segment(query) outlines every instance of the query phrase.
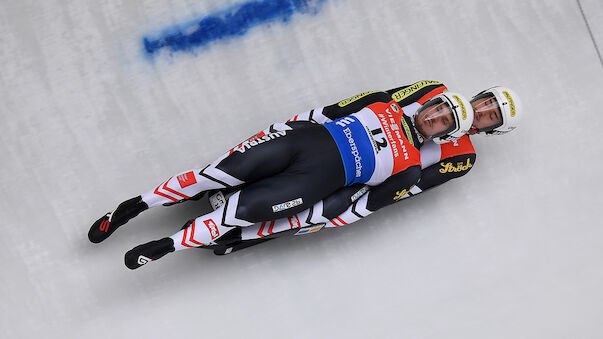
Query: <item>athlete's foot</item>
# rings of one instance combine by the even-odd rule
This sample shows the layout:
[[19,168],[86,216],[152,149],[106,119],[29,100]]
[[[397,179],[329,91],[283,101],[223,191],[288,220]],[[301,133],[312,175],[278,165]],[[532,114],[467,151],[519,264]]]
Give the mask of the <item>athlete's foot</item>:
[[118,228],[123,225],[146,209],[148,209],[148,205],[142,200],[141,196],[136,197],[123,202],[119,205],[115,211],[106,214],[95,222],[91,227],[88,234],[89,240],[94,243],[100,243],[106,239]]
[[171,252],[175,251],[174,242],[171,238],[165,238],[137,246],[126,253],[124,260],[127,267],[133,270],[152,261],[156,260]]

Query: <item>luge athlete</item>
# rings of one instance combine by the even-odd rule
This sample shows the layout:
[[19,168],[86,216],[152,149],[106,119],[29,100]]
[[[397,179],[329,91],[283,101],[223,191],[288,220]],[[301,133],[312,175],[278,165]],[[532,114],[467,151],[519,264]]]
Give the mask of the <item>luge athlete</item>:
[[[239,235],[244,227],[267,220],[289,217],[308,209],[345,188],[366,184],[372,196],[378,197],[380,192],[392,191],[396,194],[410,190],[420,176],[420,156],[418,150],[426,138],[439,143],[456,139],[468,131],[473,120],[471,106],[459,94],[442,92],[446,89],[441,83],[425,81],[386,92],[367,92],[336,104],[301,114],[285,124],[276,124],[229,151],[204,169],[183,172],[169,179],[153,190],[120,204],[117,209],[100,218],[90,229],[89,237],[92,242],[101,242],[120,226],[147,208],[163,204],[167,205],[193,198],[206,191],[228,189],[236,191],[218,210],[188,223],[185,229],[171,237],[139,246],[126,254],[126,265],[132,269],[177,249],[216,244],[222,239],[242,239]],[[404,111],[398,103],[413,100],[414,105],[404,105]],[[390,201],[383,201],[374,207],[389,205]]]

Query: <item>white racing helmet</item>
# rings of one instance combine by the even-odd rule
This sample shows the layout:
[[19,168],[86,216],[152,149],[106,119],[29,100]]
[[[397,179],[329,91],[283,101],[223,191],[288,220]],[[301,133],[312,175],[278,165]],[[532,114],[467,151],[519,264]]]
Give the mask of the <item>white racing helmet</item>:
[[497,103],[501,113],[502,120],[499,124],[485,128],[481,128],[478,132],[488,135],[499,135],[507,133],[517,128],[521,119],[521,108],[522,108],[520,100],[516,93],[508,88],[499,86],[495,86],[480,92],[471,99],[471,103],[484,98],[493,97]]
[[[471,127],[473,122],[474,113],[470,102],[461,95],[454,92],[446,92],[433,97],[422,105],[415,114],[415,123],[418,130],[425,138],[433,141],[438,144],[454,141],[467,133]],[[440,114],[445,114],[449,117],[452,112],[452,120],[447,129],[427,136],[425,130],[429,128],[431,123],[428,124],[424,122],[430,120],[435,121],[439,118]],[[447,107],[447,110],[442,110],[441,107]],[[438,109],[436,113],[436,106]]]

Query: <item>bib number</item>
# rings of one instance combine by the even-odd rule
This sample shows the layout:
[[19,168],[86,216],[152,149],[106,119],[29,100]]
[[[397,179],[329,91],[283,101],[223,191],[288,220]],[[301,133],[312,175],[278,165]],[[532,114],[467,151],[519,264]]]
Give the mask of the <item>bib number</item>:
[[386,148],[388,145],[386,138],[384,137],[378,140],[375,138],[379,135],[384,133],[383,132],[381,128],[378,128],[373,130],[372,129],[371,133],[374,138],[377,148],[377,154],[382,148]]

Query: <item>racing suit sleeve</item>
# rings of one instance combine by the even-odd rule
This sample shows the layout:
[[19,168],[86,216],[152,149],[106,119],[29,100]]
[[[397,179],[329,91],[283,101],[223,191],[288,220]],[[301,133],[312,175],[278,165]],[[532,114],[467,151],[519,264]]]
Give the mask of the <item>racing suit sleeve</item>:
[[420,166],[414,166],[404,171],[392,176],[379,185],[370,187],[368,193],[353,203],[343,212],[335,217],[331,218],[325,227],[337,227],[350,224],[363,218],[382,208],[393,204],[403,199],[411,191],[417,186],[415,184],[421,175],[421,170]]
[[357,112],[369,105],[378,102],[389,102],[393,99],[402,107],[418,102],[422,104],[430,98],[447,90],[446,86],[441,82],[429,80],[422,80],[412,84],[398,87],[385,91],[372,91],[364,92],[328,106],[316,108],[296,115],[287,121],[294,121],[303,120],[323,124],[334,120]]
[[475,163],[476,157],[476,153],[469,153],[446,158],[435,164],[423,169],[420,182],[401,198],[405,199],[420,193],[426,190],[442,184],[448,181],[462,176],[468,173]]
[[323,124],[357,112],[369,105],[374,103],[381,102],[387,103],[391,101],[391,96],[389,93],[381,91],[367,91],[369,92],[364,92],[331,105],[317,108],[299,114],[290,119],[289,121],[296,121],[300,120],[311,121],[316,123]]
[[476,153],[469,153],[446,158],[437,163],[427,167],[421,171],[421,180],[415,185],[407,188],[396,176],[392,176],[378,186],[371,187],[369,192],[356,202],[350,205],[348,209],[336,217],[331,218],[326,227],[336,227],[349,224],[358,220],[384,207],[421,193],[426,190],[442,184],[450,180],[461,177],[469,172],[475,162],[476,157]]
[[422,104],[434,96],[442,93],[447,90],[446,86],[441,82],[430,80],[422,80],[412,84],[391,89],[386,91],[391,97],[394,100],[398,103],[401,108],[416,102]]

